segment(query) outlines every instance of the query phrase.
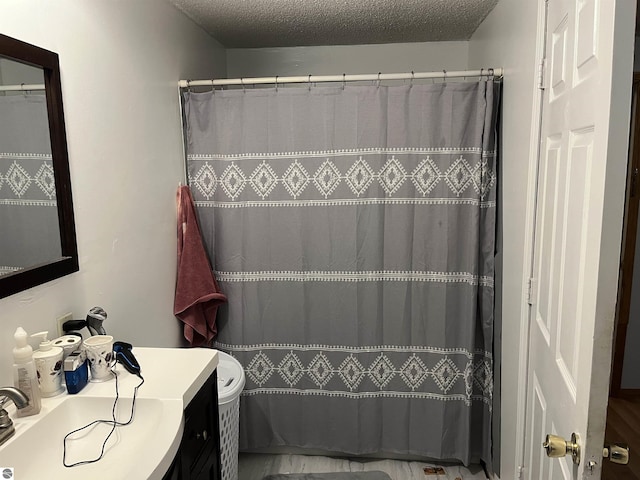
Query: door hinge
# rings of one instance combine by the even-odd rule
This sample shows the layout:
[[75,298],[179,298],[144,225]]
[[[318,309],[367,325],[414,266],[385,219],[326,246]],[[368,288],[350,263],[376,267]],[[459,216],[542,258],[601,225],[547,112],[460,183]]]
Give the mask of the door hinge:
[[545,67],[546,59],[542,58],[540,61],[538,68],[538,88],[541,90],[545,90],[544,80],[545,74]]
[[518,480],[522,480],[524,479],[525,467],[522,465],[518,467]]
[[537,293],[537,283],[536,279],[532,277],[533,278],[529,278],[528,283],[527,302],[529,305],[533,305],[535,301]]

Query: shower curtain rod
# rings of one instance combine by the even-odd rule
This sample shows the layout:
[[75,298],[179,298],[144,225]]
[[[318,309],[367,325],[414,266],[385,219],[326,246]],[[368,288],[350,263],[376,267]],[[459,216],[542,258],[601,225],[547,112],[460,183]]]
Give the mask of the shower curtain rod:
[[45,84],[20,84],[18,85],[0,85],[0,91],[26,91],[45,90]]
[[417,72],[397,73],[391,73],[340,75],[327,75],[323,76],[313,75],[302,76],[239,78],[231,79],[179,80],[179,88],[186,88],[196,86],[213,86],[270,84],[303,83],[338,82],[369,81],[398,80],[439,79],[470,77],[503,77],[503,68],[460,71]]

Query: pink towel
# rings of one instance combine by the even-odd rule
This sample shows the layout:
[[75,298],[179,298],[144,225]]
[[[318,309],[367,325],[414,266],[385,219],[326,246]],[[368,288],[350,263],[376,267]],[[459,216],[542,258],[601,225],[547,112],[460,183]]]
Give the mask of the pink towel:
[[203,245],[194,207],[192,195],[188,186],[179,186],[177,194],[177,234],[178,238],[177,269],[177,279],[174,304],[174,315],[184,322],[184,336],[189,342],[191,346],[209,345],[217,333],[216,320],[216,315],[219,305],[227,301],[226,296],[220,291],[212,271],[207,254]]

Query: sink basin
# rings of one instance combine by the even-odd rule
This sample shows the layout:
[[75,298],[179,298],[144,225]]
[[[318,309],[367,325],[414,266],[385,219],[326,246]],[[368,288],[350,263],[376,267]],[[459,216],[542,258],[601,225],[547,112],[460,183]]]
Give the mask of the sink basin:
[[[110,478],[162,478],[177,450],[181,438],[183,406],[181,400],[175,399],[137,398],[134,418],[130,425],[117,427],[106,444],[102,459],[94,463],[67,468],[63,464],[63,438],[68,433],[98,419],[111,420],[114,398],[103,397],[65,396],[58,404],[36,416],[15,420],[16,434],[0,448],[0,466],[14,468],[15,478],[63,478],[67,479]],[[70,436],[66,443],[66,464],[99,458],[102,445],[112,426],[108,424],[98,424]],[[119,422],[126,422],[130,417],[132,398],[119,398],[116,417]],[[30,422],[27,418],[38,418]]]

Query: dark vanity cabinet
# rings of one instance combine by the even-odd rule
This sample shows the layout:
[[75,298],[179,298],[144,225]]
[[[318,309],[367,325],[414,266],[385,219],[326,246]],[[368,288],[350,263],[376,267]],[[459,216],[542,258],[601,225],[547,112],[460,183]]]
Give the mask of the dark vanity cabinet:
[[217,374],[215,370],[186,408],[184,413],[185,417],[184,431],[179,450],[169,470],[164,476],[164,480],[221,480],[220,447],[217,383]]

